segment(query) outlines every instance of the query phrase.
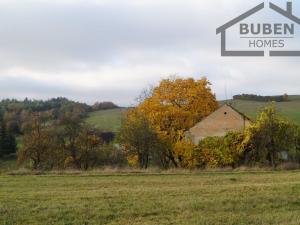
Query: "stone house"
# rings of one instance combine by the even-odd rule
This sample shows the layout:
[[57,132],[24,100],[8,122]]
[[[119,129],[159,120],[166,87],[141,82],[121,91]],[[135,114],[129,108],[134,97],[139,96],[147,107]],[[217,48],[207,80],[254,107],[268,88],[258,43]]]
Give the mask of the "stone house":
[[234,108],[231,105],[225,104],[212,113],[201,121],[199,122],[187,132],[187,136],[191,138],[194,144],[198,144],[200,140],[201,140],[207,137],[220,136],[224,136],[227,132],[232,131],[242,131],[251,124],[251,119]]

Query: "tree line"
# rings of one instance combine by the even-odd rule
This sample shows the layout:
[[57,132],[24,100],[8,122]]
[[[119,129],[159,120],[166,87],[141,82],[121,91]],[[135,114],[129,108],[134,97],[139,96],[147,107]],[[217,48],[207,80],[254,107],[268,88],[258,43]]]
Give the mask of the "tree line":
[[263,96],[252,94],[242,94],[240,95],[235,95],[233,96],[233,100],[244,100],[251,101],[268,102],[273,102],[271,101],[278,102],[285,102],[289,101],[289,96],[287,94],[275,96]]
[[87,124],[80,116],[73,113],[67,113],[55,120],[49,120],[48,115],[41,113],[33,113],[28,119],[24,127],[23,144],[22,148],[18,151],[18,165],[28,167],[37,170],[65,169],[70,168],[84,170],[107,165],[122,166],[126,161],[123,153],[110,142],[106,142],[102,137],[102,132],[99,130]]

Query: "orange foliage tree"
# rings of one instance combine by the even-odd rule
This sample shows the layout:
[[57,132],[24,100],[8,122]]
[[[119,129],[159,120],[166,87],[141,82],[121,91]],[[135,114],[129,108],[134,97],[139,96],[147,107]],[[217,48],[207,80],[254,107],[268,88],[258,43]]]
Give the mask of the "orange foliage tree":
[[151,90],[144,98],[137,107],[136,110],[147,118],[151,126],[157,133],[163,143],[165,143],[165,157],[176,167],[188,167],[192,160],[190,158],[192,149],[190,144],[185,138],[185,131],[187,130],[206,116],[217,109],[218,103],[215,96],[211,90],[209,81],[205,78],[199,80],[195,80],[192,78],[185,79],[177,77],[162,80],[159,85]]

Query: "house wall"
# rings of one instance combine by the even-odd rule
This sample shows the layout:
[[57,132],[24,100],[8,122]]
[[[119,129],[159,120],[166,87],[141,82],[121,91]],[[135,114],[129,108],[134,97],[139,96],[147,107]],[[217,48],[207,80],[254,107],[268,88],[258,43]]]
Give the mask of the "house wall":
[[224,105],[207,117],[193,127],[189,130],[188,134],[193,140],[194,144],[198,144],[200,140],[207,137],[218,136],[223,136],[230,131],[244,131],[245,127],[249,126],[251,122],[249,120],[233,109],[230,106]]

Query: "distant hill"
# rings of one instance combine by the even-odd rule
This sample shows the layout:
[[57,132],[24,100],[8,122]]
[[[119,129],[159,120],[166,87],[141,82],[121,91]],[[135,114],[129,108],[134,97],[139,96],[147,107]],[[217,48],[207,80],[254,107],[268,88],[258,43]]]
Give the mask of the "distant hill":
[[[292,96],[288,96],[289,101],[283,102],[277,102],[275,103],[276,107],[277,110],[280,115],[286,119],[297,124],[300,124],[300,95],[290,95]],[[243,113],[251,118],[251,119],[255,120],[259,114],[260,111],[269,104],[271,103],[269,102],[250,101],[248,100],[230,100],[227,102],[231,102],[233,106]],[[226,101],[222,101],[219,103],[224,104],[225,102]]]
[[[105,131],[111,131],[116,132],[120,128],[122,115],[127,109],[125,108],[115,108],[117,109],[102,110],[94,112],[89,113],[86,121],[91,124]],[[279,114],[283,117],[290,121],[300,125],[300,95],[292,95],[288,97],[290,101],[282,102],[276,102],[275,104]],[[267,106],[271,102],[252,101],[246,100],[230,100],[227,102],[231,102],[233,106],[246,115],[252,119],[255,120],[259,114],[262,109]],[[220,101],[220,105],[226,103],[226,101]]]
[[98,128],[104,131],[108,131],[117,132],[119,129],[121,125],[122,114],[128,109],[126,108],[118,108],[114,109],[102,110],[89,113],[87,118],[86,120],[89,124],[93,125]]

